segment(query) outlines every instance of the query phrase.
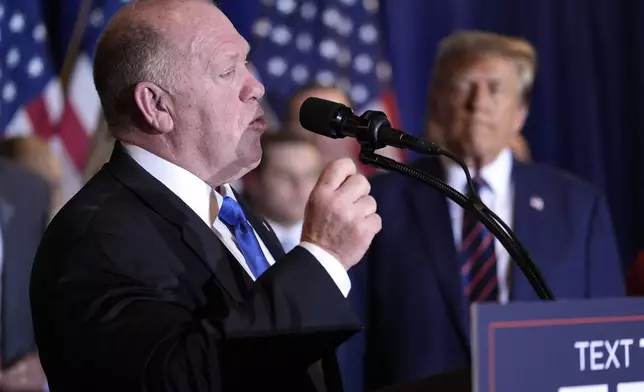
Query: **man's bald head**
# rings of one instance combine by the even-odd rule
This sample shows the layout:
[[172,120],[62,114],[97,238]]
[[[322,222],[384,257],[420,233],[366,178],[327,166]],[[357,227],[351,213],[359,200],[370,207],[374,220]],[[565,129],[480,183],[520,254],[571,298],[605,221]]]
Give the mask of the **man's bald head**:
[[111,133],[120,141],[139,146],[191,172],[214,187],[236,179],[257,165],[261,158],[260,136],[266,129],[259,101],[264,96],[264,88],[247,68],[249,45],[223,13],[213,4],[204,0],[151,0],[136,2],[121,9],[108,24],[97,46],[94,69],[94,79]]
[[190,50],[198,52],[194,30],[186,29],[188,25],[193,26],[200,21],[196,20],[207,8],[211,11],[215,6],[207,0],[139,0],[120,9],[108,23],[97,44],[93,65],[95,86],[100,97],[106,121],[112,130],[132,126],[138,117],[138,112],[133,93],[135,86],[142,81],[154,83],[168,91],[172,91],[182,75],[180,64]]

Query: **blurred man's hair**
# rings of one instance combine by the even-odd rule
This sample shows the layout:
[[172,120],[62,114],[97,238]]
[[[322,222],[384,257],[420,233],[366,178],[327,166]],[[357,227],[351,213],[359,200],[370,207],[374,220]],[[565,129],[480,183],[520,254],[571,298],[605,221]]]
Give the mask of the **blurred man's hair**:
[[324,85],[317,82],[314,82],[303,86],[295,91],[290,97],[288,101],[288,106],[289,116],[297,115],[299,113],[293,113],[292,108],[293,104],[297,101],[303,96],[309,96],[313,92],[321,91],[328,92],[336,92],[344,96],[346,101],[350,102],[348,94],[340,86],[336,84]]
[[472,58],[479,58],[489,56],[498,56],[513,62],[516,66],[521,90],[520,92],[523,100],[527,106],[530,102],[536,70],[537,58],[536,50],[527,40],[516,37],[512,37],[490,32],[471,30],[456,31],[440,41],[431,79],[433,86],[438,86],[446,75],[449,75],[454,64],[461,61]]
[[261,145],[263,153],[263,156],[259,164],[256,169],[259,172],[265,168],[268,164],[267,160],[270,160],[269,154],[267,154],[268,149],[274,146],[285,145],[293,145],[300,144],[312,147],[317,150],[317,148],[314,143],[297,133],[288,131],[284,129],[272,132],[265,132],[261,137]]
[[53,186],[59,179],[58,167],[53,167],[52,163],[56,158],[47,141],[35,135],[28,136],[19,136],[11,137],[0,140],[0,155],[19,164],[43,178]]

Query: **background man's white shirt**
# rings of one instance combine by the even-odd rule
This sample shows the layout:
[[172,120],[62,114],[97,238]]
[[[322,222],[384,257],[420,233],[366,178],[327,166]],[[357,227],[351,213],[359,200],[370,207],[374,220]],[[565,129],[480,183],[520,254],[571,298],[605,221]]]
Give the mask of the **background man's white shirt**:
[[288,252],[297,246],[300,242],[302,232],[303,220],[294,225],[289,227],[280,224],[270,219],[266,218],[266,219],[275,233],[283,247],[286,252]]
[[[480,190],[480,197],[484,204],[504,221],[508,226],[512,227],[514,199],[512,180],[513,155],[509,148],[501,152],[494,162],[481,169],[481,176],[489,186]],[[497,275],[499,287],[499,303],[507,303],[509,299],[509,282],[510,256],[498,239],[495,239],[495,249],[497,260]],[[445,162],[447,184],[462,193],[467,194],[466,177],[461,167],[451,162]],[[449,210],[455,243],[457,247],[461,244],[463,209],[449,199]],[[470,172],[473,178],[476,173],[470,168]]]

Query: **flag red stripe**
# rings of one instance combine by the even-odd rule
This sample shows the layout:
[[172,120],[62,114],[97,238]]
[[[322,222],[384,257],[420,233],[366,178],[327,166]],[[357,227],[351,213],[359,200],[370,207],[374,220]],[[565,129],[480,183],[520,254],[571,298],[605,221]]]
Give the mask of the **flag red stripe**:
[[58,134],[63,143],[68,154],[79,173],[83,172],[88,158],[89,138],[69,101],[66,101],[62,117],[59,125]]
[[394,128],[400,128],[399,120],[399,116],[395,93],[393,90],[387,90],[381,95],[381,99],[383,103],[385,113],[386,113],[389,120]]
[[[396,99],[394,91],[390,89],[380,94],[380,101],[383,107],[383,110],[394,128],[398,128],[398,113]],[[359,169],[365,176],[371,176],[378,172],[376,168],[360,163],[359,164]],[[405,162],[405,150],[402,149],[397,151],[400,155],[395,159],[400,162]],[[358,157],[360,151],[360,147],[359,143],[356,143],[355,148],[355,156]]]
[[[401,129],[402,127],[398,108],[397,99],[394,90],[386,90],[382,96],[383,104],[386,112],[391,123],[394,128]],[[400,155],[399,157],[400,161],[404,163],[408,161],[408,157],[409,151],[402,149],[398,151]],[[424,134],[422,135],[416,135],[421,137],[425,135]]]
[[41,94],[27,105],[26,110],[28,116],[33,127],[33,131],[39,136],[45,140],[47,140],[54,134],[54,128],[49,118],[49,114],[45,103],[44,96]]

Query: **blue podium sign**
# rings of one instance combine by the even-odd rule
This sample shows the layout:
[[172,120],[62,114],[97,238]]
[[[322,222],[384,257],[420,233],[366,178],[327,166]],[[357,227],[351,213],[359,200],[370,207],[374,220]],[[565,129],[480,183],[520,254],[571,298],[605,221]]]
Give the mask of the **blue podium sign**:
[[626,299],[563,301],[528,303],[514,303],[506,305],[491,304],[473,305],[472,318],[473,391],[481,392],[644,392],[644,299]]

